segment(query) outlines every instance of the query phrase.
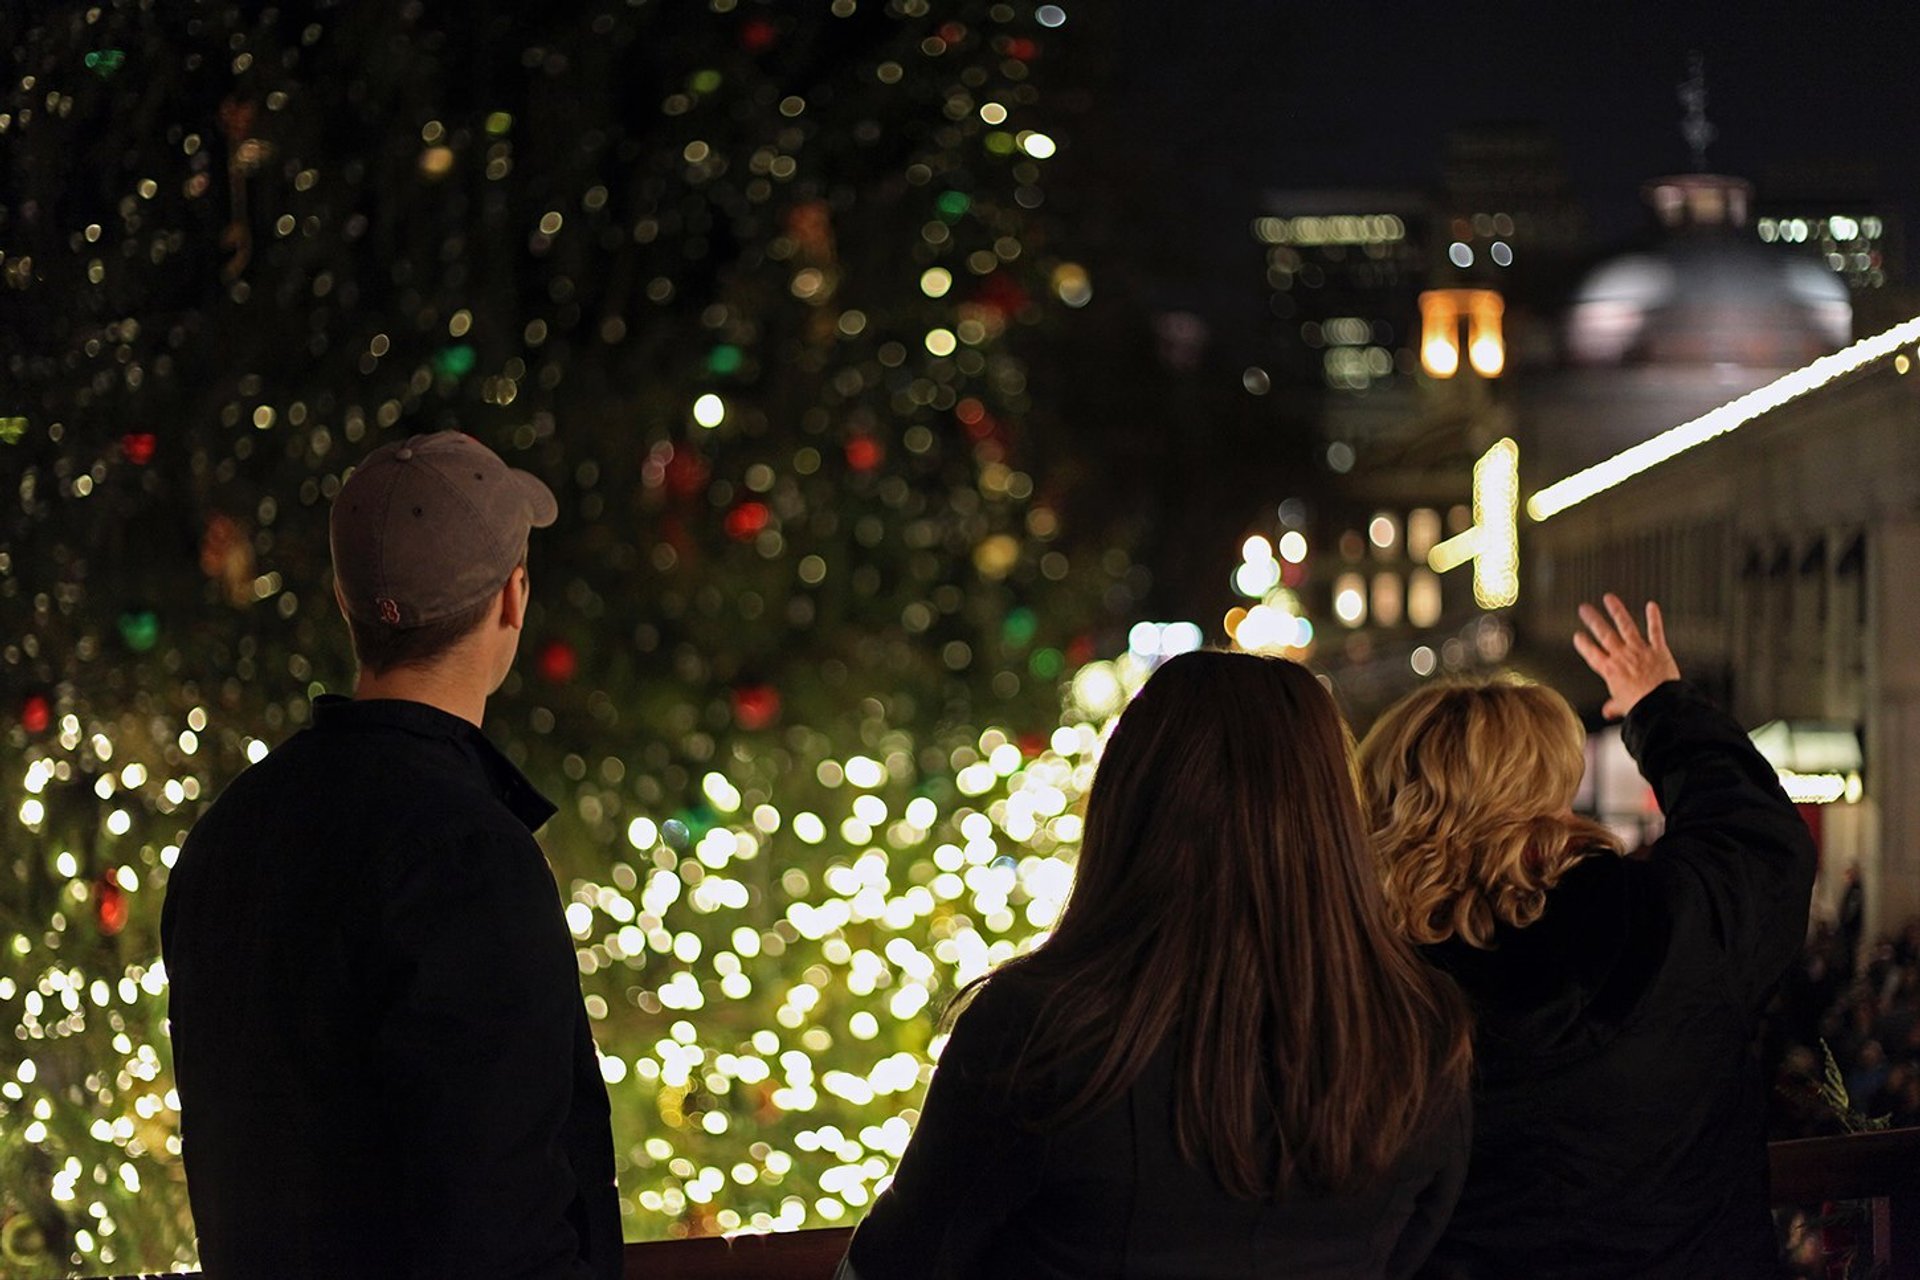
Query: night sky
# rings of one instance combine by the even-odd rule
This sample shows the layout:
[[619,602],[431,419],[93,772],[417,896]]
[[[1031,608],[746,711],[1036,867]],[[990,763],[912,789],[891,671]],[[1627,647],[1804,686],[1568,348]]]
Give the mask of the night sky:
[[1709,152],[1710,167],[1767,183],[1780,170],[1833,162],[1876,168],[1880,193],[1904,210],[1911,242],[1920,187],[1913,151],[1920,136],[1919,20],[1909,4],[1738,5],[1620,0],[1589,7],[1558,3],[1403,4],[1210,0],[1204,6],[1135,0],[1109,13],[1118,66],[1097,114],[1150,149],[1178,196],[1162,202],[1160,233],[1170,257],[1211,276],[1187,237],[1238,249],[1262,190],[1333,186],[1418,187],[1438,180],[1444,135],[1461,124],[1538,121],[1559,137],[1599,247],[1642,226],[1639,185],[1650,176],[1692,167],[1679,127],[1678,90],[1692,50],[1704,54],[1717,139]]

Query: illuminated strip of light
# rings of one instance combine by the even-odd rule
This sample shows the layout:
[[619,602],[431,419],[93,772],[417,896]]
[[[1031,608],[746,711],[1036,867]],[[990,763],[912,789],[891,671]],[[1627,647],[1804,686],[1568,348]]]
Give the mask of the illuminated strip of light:
[[1473,515],[1481,533],[1474,561],[1474,596],[1477,604],[1483,609],[1504,608],[1517,602],[1519,583],[1518,522],[1519,497],[1518,446],[1507,437],[1495,443],[1475,465],[1473,479]]
[[1920,339],[1920,315],[1813,362],[1701,416],[1666,431],[1540,490],[1526,503],[1529,516],[1541,522],[1687,450],[1740,427],[1754,419],[1892,353],[1902,345]]
[[1848,778],[1838,773],[1824,773],[1802,774],[1787,770],[1776,770],[1778,777],[1789,799],[1796,804],[1830,804],[1838,801],[1848,793]]
[[1433,546],[1428,555],[1428,566],[1436,573],[1446,573],[1474,558],[1478,550],[1481,531],[1477,526],[1466,530]]

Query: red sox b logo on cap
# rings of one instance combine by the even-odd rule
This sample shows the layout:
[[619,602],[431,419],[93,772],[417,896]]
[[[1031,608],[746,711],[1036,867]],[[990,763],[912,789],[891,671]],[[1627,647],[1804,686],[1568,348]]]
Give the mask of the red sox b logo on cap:
[[379,597],[375,601],[381,621],[389,625],[398,625],[401,619],[400,611],[396,601],[386,597]]

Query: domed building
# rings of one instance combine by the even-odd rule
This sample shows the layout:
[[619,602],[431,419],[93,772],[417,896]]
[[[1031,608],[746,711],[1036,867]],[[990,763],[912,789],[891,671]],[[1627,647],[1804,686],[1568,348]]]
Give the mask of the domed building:
[[1539,379],[1524,393],[1531,448],[1523,450],[1530,477],[1542,481],[1565,475],[1725,402],[1847,344],[1852,338],[1852,305],[1844,282],[1813,253],[1783,243],[1765,244],[1749,232],[1752,186],[1740,178],[1697,172],[1656,179],[1644,189],[1657,223],[1652,243],[1607,256],[1588,271],[1571,293],[1562,330],[1563,369]]
[[1745,233],[1751,190],[1743,180],[1695,173],[1650,184],[1648,196],[1665,227],[1664,241],[1654,247],[1609,258],[1590,272],[1575,291],[1567,317],[1567,348],[1572,361],[1585,366],[1664,364],[1791,368],[1843,346],[1851,335],[1851,302],[1841,278],[1813,256],[1763,244]]

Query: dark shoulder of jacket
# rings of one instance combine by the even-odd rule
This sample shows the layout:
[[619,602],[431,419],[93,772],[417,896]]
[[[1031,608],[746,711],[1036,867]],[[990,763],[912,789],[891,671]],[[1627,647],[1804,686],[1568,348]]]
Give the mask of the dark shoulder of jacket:
[[1542,916],[1526,928],[1499,926],[1491,949],[1475,949],[1456,939],[1423,950],[1435,963],[1455,977],[1477,1006],[1528,1010],[1542,1023],[1561,1019],[1579,1018],[1584,1011],[1605,1019],[1622,1018],[1642,993],[1666,948],[1666,924],[1645,886],[1645,867],[1601,849],[1582,857],[1549,892]]
[[982,1066],[1015,1057],[1035,1029],[1044,1005],[1044,994],[1016,971],[992,975],[985,982],[971,990],[944,1019],[950,1037],[942,1058],[943,1064],[951,1054],[954,1060]]
[[281,750],[299,743],[298,764],[340,790],[329,802],[354,806],[360,811],[357,822],[390,878],[416,858],[443,852],[506,848],[546,863],[535,837],[451,744],[384,735],[328,735],[307,733],[290,740]]

